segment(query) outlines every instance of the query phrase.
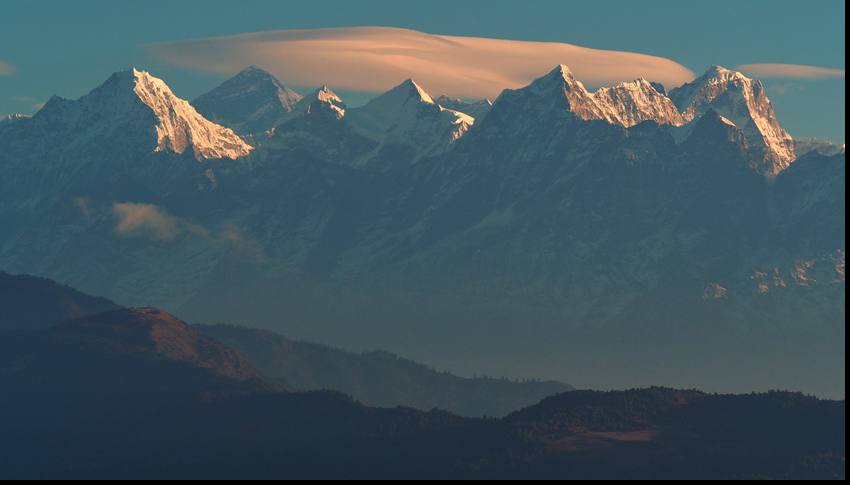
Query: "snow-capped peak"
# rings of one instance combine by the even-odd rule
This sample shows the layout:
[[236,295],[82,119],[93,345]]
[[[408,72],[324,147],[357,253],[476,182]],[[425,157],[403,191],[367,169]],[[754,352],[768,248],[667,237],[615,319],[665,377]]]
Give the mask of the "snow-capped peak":
[[562,64],[557,66],[547,74],[533,81],[530,87],[534,87],[538,90],[555,89],[561,89],[565,86],[572,88],[579,88],[586,91],[584,85],[576,79],[569,68]]
[[251,153],[252,147],[246,143],[231,130],[211,122],[198,113],[188,102],[174,95],[165,82],[143,71],[133,68],[130,72],[133,79],[133,90],[140,100],[153,111],[157,121],[155,128],[157,136],[157,143],[155,151],[170,151],[181,154],[191,147],[197,159],[237,159]]
[[703,116],[709,108],[714,108],[724,121],[742,131],[748,145],[754,150],[763,152],[763,165],[756,168],[764,174],[773,175],[787,167],[794,159],[794,140],[779,124],[774,111],[761,82],[752,80],[741,73],[718,66],[713,66],[697,80],[666,93],[663,87],[644,79],[620,83],[611,87],[603,87],[594,92],[588,90],[565,65],[559,65],[524,88],[505,91],[495,103],[511,106],[504,112],[514,111],[521,106],[529,107],[529,119],[543,119],[550,115],[560,118],[568,113],[578,119],[587,121],[600,120],[628,128],[645,121],[677,127],[689,124]]
[[462,137],[474,123],[474,118],[466,114],[439,106],[430,94],[412,79],[408,79],[359,108],[349,110],[347,118],[354,129],[362,135],[382,143],[399,143],[413,146],[417,153],[415,159],[425,155],[434,154],[444,150],[452,143]]
[[436,104],[432,97],[418,84],[412,79],[408,79],[394,89],[402,93],[407,92],[407,95],[421,102],[428,104]]
[[607,114],[607,118],[627,127],[633,126],[642,122],[650,120],[662,124],[677,126],[683,124],[683,120],[674,103],[664,94],[658,91],[654,84],[645,79],[641,78],[631,82],[624,82],[611,87],[601,88],[592,95]]
[[531,85],[518,91],[526,91],[533,97],[541,97],[547,100],[553,95],[566,100],[564,107],[576,117],[583,120],[603,120],[613,124],[630,127],[644,121],[651,120],[661,124],[679,125],[682,121],[681,117],[672,102],[651,83],[644,79],[621,83],[612,87],[602,88],[595,92],[590,92],[581,81],[577,80],[568,67],[562,64],[557,66],[546,75],[536,80]]
[[385,114],[386,116],[391,117],[400,109],[406,107],[416,107],[420,105],[428,105],[435,106],[436,104],[430,95],[412,79],[408,79],[369,102],[364,108],[366,110],[376,114],[380,112]]
[[744,80],[753,81],[741,72],[731,70],[719,65],[712,65],[706,72],[703,77],[712,82],[726,82],[732,80]]
[[563,79],[569,81],[575,79],[573,74],[567,65],[563,64],[559,64],[551,71],[549,73],[546,77],[558,79],[557,78]]
[[101,85],[76,101],[53,96],[33,118],[34,122],[53,130],[63,130],[72,134],[69,143],[83,144],[105,138],[122,137],[124,148],[183,154],[191,147],[194,157],[199,161],[206,159],[235,159],[248,155],[253,149],[231,130],[208,120],[201,115],[186,101],[174,95],[166,83],[144,71],[133,69],[115,73]]
[[326,85],[323,85],[322,87],[316,90],[313,94],[317,100],[328,103],[339,104],[343,104],[342,99],[335,93]]
[[750,146],[762,151],[763,165],[758,170],[767,175],[774,175],[788,167],[795,158],[794,140],[779,124],[773,107],[766,95],[762,83],[749,78],[741,73],[718,66],[711,66],[704,75],[692,82],[672,90],[669,95],[680,111],[685,122],[690,122],[704,115],[709,107],[741,129]]
[[381,139],[391,128],[399,126],[401,122],[413,124],[420,111],[438,113],[441,109],[433,100],[429,94],[411,79],[408,79],[359,108],[351,110],[355,127],[366,135],[376,139]]
[[199,97],[193,102],[193,106],[208,119],[231,128],[242,134],[256,134],[265,132],[280,123],[295,107],[302,98],[300,94],[285,86],[271,74],[255,66],[251,66],[240,72],[209,92]]
[[[286,110],[290,110],[294,107],[296,103],[302,99],[301,95],[284,85],[270,73],[262,69],[255,66],[251,66],[238,73],[232,80],[233,84],[242,84],[242,88],[253,89],[261,89],[267,85],[274,88],[276,94],[282,108]],[[231,93],[231,95],[236,95],[240,93]]]
[[321,113],[326,113],[337,119],[341,119],[345,116],[346,110],[346,106],[342,99],[326,85],[324,85],[303,99],[297,104],[293,113],[295,115]]

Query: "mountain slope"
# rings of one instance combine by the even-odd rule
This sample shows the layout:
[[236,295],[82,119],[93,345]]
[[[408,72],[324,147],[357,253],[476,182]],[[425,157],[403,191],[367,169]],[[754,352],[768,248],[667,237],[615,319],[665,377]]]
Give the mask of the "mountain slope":
[[763,162],[759,168],[761,173],[775,175],[789,166],[796,157],[793,138],[779,125],[773,108],[761,82],[752,80],[739,72],[731,71],[720,66],[713,66],[703,76],[692,82],[670,91],[670,97],[682,112],[685,120],[691,121],[703,115],[708,109],[712,109],[731,121],[742,130],[751,146],[759,150]]
[[231,130],[206,120],[186,101],[176,97],[164,82],[144,71],[133,69],[113,74],[104,84],[78,100],[74,101],[53,96],[32,119],[13,124],[13,128],[27,129],[53,138],[68,137],[70,148],[83,147],[88,144],[121,141],[131,146],[124,146],[125,153],[131,153],[135,149],[153,152],[165,152],[179,155],[190,151],[198,161],[210,159],[237,159],[250,153],[252,148]]
[[0,271],[0,333],[12,331],[30,331],[43,329],[67,321],[119,309],[117,305],[106,299],[86,295],[66,286],[63,286],[49,280],[22,275],[11,275]]
[[244,135],[259,135],[275,127],[290,113],[295,109],[302,96],[284,85],[269,73],[256,67],[249,67],[223,83],[211,91],[202,95],[191,103],[199,112],[209,120],[231,128],[238,133]]
[[[442,412],[423,413],[402,409],[387,410],[366,408],[340,396],[326,393],[257,395],[215,400],[200,404],[176,402],[162,413],[143,412],[128,401],[122,404],[138,411],[131,421],[113,421],[111,412],[98,416],[95,408],[81,418],[53,428],[25,413],[0,434],[0,478],[221,478],[247,479],[318,478],[567,479],[751,479],[755,478],[844,479],[844,402],[822,401],[788,393],[736,396],[712,396],[690,391],[648,389],[613,393],[581,392],[558,396],[499,421],[461,419]],[[76,446],[66,447],[61,439],[74,436]]]
[[844,144],[838,145],[826,140],[822,140],[817,138],[799,138],[795,140],[795,151],[798,158],[808,154],[813,151],[829,156],[838,155],[844,152],[845,148]]
[[454,98],[443,95],[435,99],[436,103],[445,108],[464,113],[470,115],[478,121],[488,114],[494,103],[488,99],[477,101],[466,101],[459,98]]
[[268,158],[274,158],[282,151],[289,158],[301,160],[314,160],[319,163],[330,160],[348,165],[356,165],[371,156],[379,143],[358,133],[351,127],[346,118],[347,108],[342,99],[327,86],[323,86],[300,100],[291,112],[262,140],[263,148],[273,153]]
[[412,163],[426,156],[438,155],[444,152],[467,132],[475,121],[471,116],[439,106],[428,93],[411,79],[409,79],[361,107],[349,110],[347,119],[355,130],[365,136],[381,143],[378,158],[392,157],[397,166],[401,160],[408,160]]
[[271,332],[232,326],[218,325],[197,327],[201,332],[236,349],[261,368],[266,375],[282,379],[299,390],[336,390],[351,396],[369,406],[385,407],[406,406],[424,410],[442,409],[464,416],[501,416],[551,395],[571,390],[569,386],[554,382],[514,382],[502,379],[480,378],[466,379],[443,373],[385,352],[354,354],[319,345],[289,340]]
[[[62,402],[67,413],[83,412],[89,405],[106,412],[105,406],[126,404],[126,400],[160,407],[170,402],[201,399],[205,396],[250,392],[261,392],[283,389],[280,385],[267,380],[238,353],[197,333],[184,323],[164,311],[153,309],[122,309],[67,322],[46,330],[15,335],[0,339],[2,350],[1,378],[9,392],[2,400],[13,405],[21,395],[39,396],[46,401],[40,406],[50,407]],[[109,389],[109,394],[104,396],[103,389]]]
[[572,113],[576,118],[586,121],[600,120],[627,128],[648,120],[654,121],[658,124],[667,124],[678,125],[682,124],[682,118],[672,101],[664,94],[657,91],[655,85],[643,79],[606,88],[602,88],[595,92],[589,92],[581,81],[577,80],[567,66],[561,64],[548,74],[536,80],[526,88],[505,91],[497,102],[505,98],[507,102],[524,104],[537,110],[550,109]]
[[144,71],[131,70],[135,83],[134,91],[141,101],[151,109],[159,121],[156,127],[157,139],[156,151],[169,150],[180,154],[191,148],[197,159],[236,159],[247,155],[252,148],[230,130],[210,122],[204,118],[187,102],[174,96],[170,89],[165,83]]
[[[598,467],[596,477],[636,478],[657,476],[659,466],[670,476],[694,475],[744,479],[768,476],[792,478],[810,474],[824,478],[843,477],[844,431],[832,427],[844,421],[844,402],[821,401],[801,394],[779,392],[743,395],[710,395],[695,391],[652,388],[636,390],[609,392],[578,391],[548,398],[537,405],[513,413],[504,420],[522,430],[522,434],[547,443],[550,450],[599,450],[572,457],[567,454],[553,460],[562,469]],[[631,472],[603,471],[605,460]],[[841,471],[834,474],[836,464]]]

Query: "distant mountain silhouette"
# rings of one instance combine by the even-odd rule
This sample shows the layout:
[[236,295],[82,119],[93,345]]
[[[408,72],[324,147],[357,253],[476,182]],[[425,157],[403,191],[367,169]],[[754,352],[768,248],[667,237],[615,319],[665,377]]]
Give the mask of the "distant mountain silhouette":
[[291,340],[272,332],[228,325],[196,326],[201,332],[239,351],[269,376],[283,380],[300,390],[336,390],[352,396],[367,405],[382,407],[407,406],[424,410],[435,408],[446,410],[465,416],[503,416],[514,410],[536,403],[545,397],[571,390],[570,386],[557,382],[528,381],[520,382],[486,377],[462,378],[446,372],[442,372],[386,352],[351,353],[322,345]]
[[0,400],[17,411],[10,415],[40,417],[51,422],[55,419],[74,419],[92,412],[125,417],[123,411],[132,412],[134,406],[160,411],[179,401],[197,401],[208,396],[283,390],[283,385],[269,381],[238,353],[198,333],[186,324],[165,312],[154,309],[121,309],[64,323],[47,330],[16,334],[0,339],[0,380],[3,384],[4,393]]
[[[555,394],[571,390],[570,386],[557,382],[528,381],[520,382],[491,378],[466,379],[444,372],[438,372],[428,367],[386,352],[352,353],[317,344],[292,340],[268,331],[225,325],[187,327],[170,314],[154,309],[125,310],[111,302],[83,294],[47,279],[0,274],[0,298],[4,303],[0,328],[13,329],[17,332],[30,332],[52,328],[52,335],[65,335],[72,327],[77,334],[84,331],[91,337],[107,330],[122,338],[122,346],[135,345],[154,353],[208,368],[217,368],[217,361],[200,361],[209,352],[201,350],[217,348],[223,375],[258,366],[261,372],[279,384],[286,383],[299,391],[330,390],[345,393],[368,405],[383,407],[408,406],[423,410],[438,408],[466,416],[501,416]],[[232,347],[242,355],[236,355],[216,342]],[[64,325],[58,324],[69,320],[77,320]],[[251,364],[244,361],[243,354]]]
[[[501,420],[464,419],[442,412],[368,408],[335,393],[241,395],[196,402],[179,400],[166,408],[155,409],[133,400],[121,402],[122,415],[95,407],[66,420],[67,415],[25,415],[8,423],[0,437],[0,478],[211,478],[272,479],[315,478],[450,478],[601,479],[818,478],[841,479],[845,477],[844,403],[823,401],[787,393],[740,396],[716,396],[662,389],[650,389],[616,393],[583,392],[572,398],[571,393]],[[24,404],[33,400],[27,395],[14,394]],[[65,439],[73,439],[74,447],[65,446]],[[0,411],[9,411],[2,400]]]
[[23,275],[13,275],[0,271],[0,333],[18,330],[30,330],[47,328],[65,321],[93,315],[120,308],[118,305],[106,299],[87,295],[47,279]]

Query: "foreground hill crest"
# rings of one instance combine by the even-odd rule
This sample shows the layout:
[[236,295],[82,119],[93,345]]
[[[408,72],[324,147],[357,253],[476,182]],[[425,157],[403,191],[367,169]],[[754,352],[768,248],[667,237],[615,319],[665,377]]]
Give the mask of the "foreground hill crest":
[[199,368],[208,369],[222,377],[238,381],[261,380],[260,373],[239,353],[217,342],[202,335],[187,324],[164,310],[146,307],[140,308],[120,309],[67,322],[55,327],[55,334],[101,340],[105,343],[103,348],[124,353],[141,353],[160,356],[171,361],[184,363]]

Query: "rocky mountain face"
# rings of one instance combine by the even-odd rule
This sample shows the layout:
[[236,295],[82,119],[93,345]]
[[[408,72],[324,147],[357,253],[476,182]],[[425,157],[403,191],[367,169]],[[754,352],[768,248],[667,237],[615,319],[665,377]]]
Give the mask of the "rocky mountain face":
[[828,156],[843,154],[845,150],[844,144],[838,145],[826,140],[808,137],[810,138],[803,138],[795,139],[795,150],[797,157],[800,157],[808,154],[813,151]]
[[[163,306],[200,321],[235,321],[282,329],[287,335],[353,349],[380,347],[443,367],[521,377],[536,374],[586,386],[701,383],[712,389],[751,390],[755,384],[843,396],[844,276],[844,156],[813,153],[794,161],[794,143],[781,128],[760,83],[716,67],[692,83],[668,92],[645,80],[590,92],[562,65],[525,88],[505,91],[481,120],[441,105],[413,81],[406,82],[361,108],[350,108],[325,88],[302,100],[244,157],[199,160],[188,149],[180,156],[168,142],[160,152],[156,127],[164,124],[131,88],[130,104],[107,103],[99,90],[77,102],[55,100],[33,119],[0,125],[0,219],[0,265],[8,270],[46,275],[126,304]],[[122,123],[137,111],[147,113],[146,123]],[[686,372],[668,362],[692,362]]]
[[414,81],[409,79],[387,92],[379,96],[360,108],[349,110],[349,121],[356,132],[379,143],[376,158],[391,166],[396,167],[405,162],[412,163],[425,157],[439,155],[445,152],[470,129],[475,120],[471,116],[439,106],[428,93]]
[[278,125],[294,109],[303,96],[280,83],[275,77],[257,67],[250,67],[239,73],[216,88],[194,100],[192,104],[200,114],[212,121],[229,127],[241,135],[260,135]]
[[212,123],[204,118],[187,102],[176,97],[164,82],[143,71],[133,69],[114,75],[101,86],[76,102],[53,96],[32,121],[36,125],[45,130],[63,131],[72,140],[72,145],[79,146],[96,142],[105,142],[112,136],[126,137],[139,145],[145,144],[156,152],[183,154],[189,149],[197,160],[214,159],[234,159],[247,155],[252,149],[229,129]]
[[670,91],[670,97],[682,112],[685,120],[690,121],[703,115],[708,109],[712,109],[731,121],[741,129],[751,147],[760,157],[759,164],[755,167],[759,172],[769,175],[775,175],[789,166],[796,159],[794,140],[779,124],[773,108],[761,82],[750,79],[739,72],[731,71],[719,66],[713,66],[699,79]]

